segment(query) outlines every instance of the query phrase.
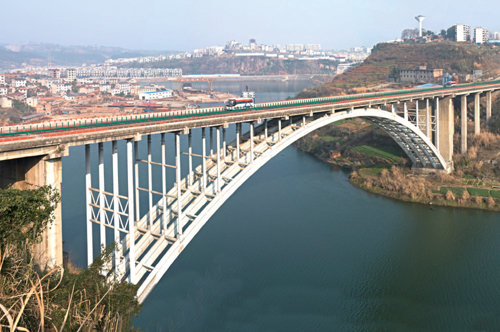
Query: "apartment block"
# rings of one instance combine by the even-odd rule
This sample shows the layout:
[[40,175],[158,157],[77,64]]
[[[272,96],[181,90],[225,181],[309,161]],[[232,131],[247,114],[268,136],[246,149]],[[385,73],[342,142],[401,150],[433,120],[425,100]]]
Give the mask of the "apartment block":
[[414,69],[406,69],[400,70],[400,75],[399,80],[403,83],[421,83],[419,82],[428,83],[433,83],[438,77],[443,75],[443,69],[427,69],[426,66],[420,66]]
[[469,41],[471,36],[471,29],[469,25],[461,24],[457,24],[454,26],[455,34],[455,41],[458,42],[462,42]]
[[480,27],[478,27],[474,29],[474,43],[477,43],[475,44],[480,45],[484,43],[488,43],[489,38],[489,34],[488,29]]

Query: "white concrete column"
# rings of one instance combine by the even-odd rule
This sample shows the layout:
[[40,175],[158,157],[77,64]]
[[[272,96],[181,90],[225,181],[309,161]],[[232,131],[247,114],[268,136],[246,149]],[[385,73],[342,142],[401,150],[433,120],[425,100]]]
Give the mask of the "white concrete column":
[[419,130],[420,129],[419,124],[419,102],[420,101],[416,100],[416,126]]
[[223,143],[223,147],[222,152],[224,161],[226,158],[226,152],[227,148],[226,135],[226,129],[224,128],[222,129]]
[[436,97],[435,100],[435,123],[436,121],[435,130],[435,146],[439,152],[440,147],[439,142],[439,101],[439,97]]
[[467,95],[462,95],[461,98],[461,153],[464,154],[467,152]]
[[210,154],[208,155],[212,156],[213,154],[214,141],[213,136],[213,129],[214,128],[210,127]]
[[216,129],[216,155],[217,161],[216,165],[217,173],[217,192],[220,192],[221,188],[221,183],[220,164],[220,129],[218,126]]
[[279,142],[281,142],[282,138],[281,128],[282,126],[281,119],[279,119],[278,122],[278,134]]
[[93,234],[92,229],[93,229],[91,220],[92,216],[92,208],[90,205],[92,201],[91,197],[91,193],[90,189],[92,185],[91,181],[90,152],[90,145],[86,143],[85,148],[85,153],[86,175],[86,188],[85,186],[86,194],[86,212],[87,222],[86,226],[87,234],[87,263],[89,267],[93,261]]
[[113,229],[114,233],[114,242],[116,247],[114,251],[114,262],[116,276],[120,274],[119,268],[120,264],[121,249],[119,250],[120,241],[119,222],[119,197],[119,189],[118,166],[118,154],[117,141],[112,141],[112,160],[113,182],[113,219],[114,225]]
[[166,234],[167,230],[167,218],[166,208],[167,204],[166,189],[166,156],[165,137],[165,133],[161,133],[161,153],[162,175],[162,209],[163,213],[162,214],[163,234]]
[[193,185],[193,174],[192,155],[192,134],[191,130],[189,130],[188,139],[188,166],[189,170],[188,179],[188,183],[185,185],[188,187]]
[[254,125],[252,122],[250,125],[250,163],[253,163],[254,155]]
[[264,133],[265,141],[267,141],[268,133],[268,121],[267,118],[264,122]]
[[[138,152],[139,149],[138,146],[138,141],[134,141],[134,166],[135,170],[134,174],[135,178],[135,200],[136,208],[135,206],[136,214],[136,218],[135,218],[138,222],[140,219],[140,212],[139,191],[139,173]],[[128,204],[133,204],[134,202],[132,201]]]
[[492,99],[492,93],[493,92],[490,91],[486,92],[486,122],[488,123],[491,117]]
[[206,190],[207,182],[207,178],[206,161],[206,129],[204,126],[202,129],[202,190],[203,194]]
[[132,149],[133,147],[132,142],[130,139],[127,143],[127,161],[128,195],[128,216],[129,246],[129,282],[134,285],[136,282],[135,261],[136,263],[135,252],[135,232],[134,209],[134,196],[133,169],[134,161],[138,158],[134,158]]
[[408,103],[406,102],[404,102],[404,118],[407,122],[408,120]]
[[181,169],[180,146],[180,134],[176,133],[175,135],[176,157],[176,173],[177,195],[177,201],[178,215],[175,227],[176,231],[176,236],[181,235],[182,233],[182,203],[181,180]]
[[106,230],[105,225],[106,215],[105,217],[106,211],[104,210],[105,204],[105,195],[104,193],[105,189],[104,166],[103,147],[103,143],[98,143],[98,149],[99,171],[99,190],[100,214],[99,218],[100,226],[100,246],[101,244],[100,252],[102,253],[106,245]]
[[476,93],[474,97],[474,133],[475,135],[479,135],[480,133],[480,93]]
[[[426,135],[429,139],[430,137],[430,118],[429,103],[429,99],[426,99]],[[432,139],[431,140],[432,142]]]
[[151,135],[148,135],[147,138],[148,161],[148,201],[149,205],[148,218],[148,228],[151,229],[153,221],[153,203],[152,182],[152,166],[151,161],[152,163],[151,150]]
[[236,126],[236,159],[232,161],[234,161],[239,162],[240,154],[240,137],[241,127],[241,123],[237,123]]

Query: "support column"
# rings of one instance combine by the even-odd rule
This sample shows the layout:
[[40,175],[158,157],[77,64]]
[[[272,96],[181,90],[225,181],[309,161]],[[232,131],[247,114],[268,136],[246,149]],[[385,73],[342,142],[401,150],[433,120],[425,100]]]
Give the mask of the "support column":
[[438,150],[440,149],[440,139],[439,135],[440,131],[439,123],[440,119],[439,115],[440,111],[439,97],[436,97],[435,100],[435,123],[436,121],[435,128],[435,145]]
[[[127,157],[128,199],[128,213],[129,249],[129,281],[132,285],[136,283],[135,261],[136,263],[135,252],[135,232],[134,209],[134,193],[133,172],[133,168],[134,160],[138,159],[133,157],[132,145],[132,141],[128,139],[127,144]],[[138,146],[136,144],[133,145]]]
[[214,143],[213,136],[213,129],[214,128],[210,127],[210,154],[208,155],[212,156],[213,154],[213,148],[214,144],[212,143]]
[[205,193],[206,188],[207,184],[207,180],[206,173],[207,173],[206,166],[206,129],[204,126],[202,129],[202,192]]
[[226,139],[226,128],[223,128],[222,131],[223,141],[223,145],[222,152],[223,158],[225,161],[226,157],[227,144]]
[[221,188],[221,183],[220,164],[220,129],[218,126],[216,129],[216,153],[217,162],[216,164],[217,174],[216,193],[220,192]]
[[280,118],[278,121],[278,141],[281,142],[282,138],[282,131],[281,133],[282,129],[281,131],[282,127],[282,123]]
[[480,93],[476,93],[474,97],[474,133],[475,135],[479,135],[480,133]]
[[[135,220],[139,221],[140,219],[140,212],[139,191],[139,173],[138,152],[138,141],[134,141],[134,166],[135,170],[134,174],[135,178],[135,201],[136,206],[135,208],[136,212],[136,216]],[[134,202],[130,200],[129,204],[133,204]]]
[[166,160],[165,139],[165,133],[161,133],[161,153],[162,175],[162,212],[163,210],[162,217],[162,224],[163,234],[167,234],[167,223],[166,219],[167,215],[166,210],[167,203],[166,190]]
[[419,103],[417,99],[416,102],[416,126],[419,130],[420,129],[419,124]]
[[267,118],[264,122],[264,133],[265,141],[267,141],[268,133],[268,121]]
[[254,152],[254,125],[252,122],[250,125],[250,163],[253,163],[254,155],[253,150]]
[[152,183],[152,166],[151,161],[152,163],[151,152],[151,135],[148,135],[147,138],[148,161],[148,202],[149,206],[148,217],[148,229],[152,229],[153,219],[153,204]]
[[[49,186],[61,193],[62,171],[62,157],[67,155],[68,149],[61,146],[62,151],[58,153],[54,152],[49,155],[45,155],[0,161],[0,184],[2,188],[7,188],[10,186],[15,189],[24,190],[35,189],[41,186]],[[33,256],[34,263],[42,269],[46,267],[50,268],[63,265],[62,217],[61,202],[56,207],[53,213],[54,222],[46,227],[41,236],[41,242],[33,246]]]
[[180,146],[180,134],[176,133],[175,135],[176,157],[176,172],[177,194],[177,200],[178,214],[176,223],[175,227],[176,231],[176,236],[181,235],[182,233],[182,203],[181,180],[181,169]]
[[240,137],[241,127],[241,123],[237,123],[236,126],[236,158],[234,161],[238,162],[240,158]]
[[492,93],[493,92],[490,91],[486,92],[486,122],[488,123],[491,117],[492,99]]
[[102,253],[106,245],[106,240],[105,215],[106,211],[104,209],[105,205],[104,200],[105,200],[105,196],[104,192],[105,190],[104,167],[103,147],[103,143],[98,143],[99,178],[99,198],[100,212],[99,216],[100,228],[100,252]]
[[430,136],[430,118],[429,103],[429,99],[426,99],[426,136],[432,140],[432,138]]
[[114,258],[115,274],[118,275],[120,274],[119,268],[120,262],[121,250],[119,250],[120,239],[119,226],[119,199],[119,189],[118,166],[118,154],[117,141],[112,141],[112,160],[113,182],[113,220],[114,242],[116,247],[114,251]]
[[462,95],[461,98],[461,153],[464,154],[467,152],[467,95]]
[[93,228],[91,220],[92,216],[92,207],[90,206],[91,202],[91,193],[90,189],[92,185],[91,180],[90,154],[90,145],[86,143],[85,148],[86,180],[86,184],[85,188],[86,192],[86,212],[87,222],[86,226],[87,234],[87,265],[90,266],[93,261],[93,234],[92,230]]
[[193,184],[193,175],[192,156],[192,134],[191,130],[189,130],[188,139],[188,166],[189,172],[188,177],[188,181],[186,185],[186,187],[192,186]]
[[454,124],[454,109],[452,97],[448,97],[442,99],[438,101],[438,105],[437,116],[439,116],[438,127],[437,125],[438,133],[437,137],[439,142],[437,147],[440,153],[446,162],[451,166],[453,153],[453,146]]
[[407,122],[408,120],[408,103],[406,102],[404,102],[404,118]]

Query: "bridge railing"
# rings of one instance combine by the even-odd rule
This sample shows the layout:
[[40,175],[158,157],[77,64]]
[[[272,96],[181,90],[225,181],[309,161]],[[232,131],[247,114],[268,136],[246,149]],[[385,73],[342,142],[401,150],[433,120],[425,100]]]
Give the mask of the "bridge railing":
[[[239,112],[232,110],[226,110],[225,107],[208,107],[210,108],[192,109],[160,112],[145,114],[134,114],[87,118],[60,120],[55,120],[44,122],[25,124],[19,124],[7,126],[0,126],[0,136],[7,136],[13,134],[34,134],[42,132],[48,132],[69,129],[94,128],[103,126],[118,125],[122,126],[131,125],[137,125],[151,121],[157,121],[201,115],[209,115],[224,112]],[[454,87],[438,87],[411,89],[387,92],[381,92],[314,98],[295,100],[269,102],[257,104],[252,110],[263,110],[273,108],[290,106],[295,107],[305,105],[309,106],[342,101],[349,101],[355,99],[359,99],[396,96],[405,94],[429,92],[494,84],[499,84],[500,80],[494,81],[464,84]]]

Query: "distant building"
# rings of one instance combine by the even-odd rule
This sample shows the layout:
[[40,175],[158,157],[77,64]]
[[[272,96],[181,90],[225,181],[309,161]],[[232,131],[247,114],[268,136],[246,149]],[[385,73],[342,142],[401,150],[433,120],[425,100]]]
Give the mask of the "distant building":
[[341,157],[341,153],[340,151],[330,150],[329,151],[329,155],[330,159],[334,159],[340,157]]
[[16,78],[12,80],[12,86],[16,88],[22,87],[26,87],[26,79],[20,78]]
[[35,107],[36,107],[38,103],[38,98],[36,97],[29,97],[26,99],[26,103],[28,106]]
[[72,81],[76,80],[76,69],[67,69],[67,78],[69,82],[74,82]]
[[59,69],[48,69],[48,76],[52,77],[50,78],[54,78],[58,79],[61,78],[61,70]]
[[474,43],[477,43],[475,44],[480,45],[484,43],[488,43],[489,38],[489,34],[488,29],[480,27],[478,27],[474,29]]
[[0,100],[0,107],[3,108],[12,108],[12,100],[6,97],[1,97]]
[[168,98],[173,96],[173,94],[172,90],[162,90],[164,91],[144,92],[139,94],[139,99],[142,100],[146,100],[159,99]]
[[455,41],[458,42],[462,42],[469,41],[471,36],[471,30],[469,25],[459,24],[455,24],[457,25],[453,26],[455,34]]
[[399,81],[402,83],[418,83],[422,82],[429,83],[434,83],[438,77],[443,75],[443,69],[427,69],[426,66],[421,66],[414,69],[406,69],[400,70]]
[[6,95],[8,92],[8,88],[4,86],[0,86],[0,96],[2,95]]
[[0,84],[5,84],[5,76],[4,75],[0,75]]
[[337,66],[336,73],[338,75],[343,73],[347,71],[352,68],[352,64],[347,63],[345,64],[340,64]]

